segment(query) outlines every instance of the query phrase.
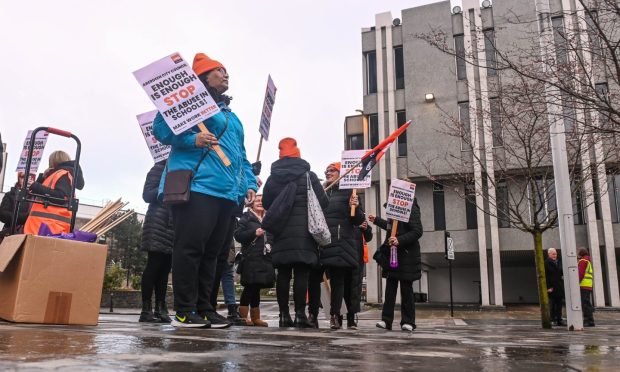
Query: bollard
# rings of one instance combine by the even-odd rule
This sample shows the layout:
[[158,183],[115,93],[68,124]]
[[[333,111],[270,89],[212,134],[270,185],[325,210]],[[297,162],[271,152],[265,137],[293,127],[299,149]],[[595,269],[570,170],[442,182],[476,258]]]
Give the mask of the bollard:
[[113,308],[113,304],[114,294],[111,290],[110,295],[110,313],[113,313],[114,309]]

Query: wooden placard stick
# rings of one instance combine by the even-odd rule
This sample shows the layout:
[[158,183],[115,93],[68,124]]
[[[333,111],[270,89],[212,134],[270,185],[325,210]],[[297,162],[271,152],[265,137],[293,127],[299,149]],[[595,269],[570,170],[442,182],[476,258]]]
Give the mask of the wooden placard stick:
[[[351,208],[351,217],[355,217],[356,207],[355,205],[352,205]],[[357,196],[357,189],[353,189],[352,192],[352,196]]]
[[262,134],[259,142],[259,145],[258,150],[256,163],[257,162],[260,160],[260,156],[262,148],[263,141],[263,137]]
[[[219,145],[212,145],[213,149],[222,161],[225,166],[227,167],[231,165],[231,162],[220,147]],[[198,126],[201,131],[201,132],[211,134],[211,133],[206,127],[203,123],[199,123]]]
[[398,222],[397,220],[393,220],[392,223],[391,235],[390,236],[391,238],[395,238],[397,233]]

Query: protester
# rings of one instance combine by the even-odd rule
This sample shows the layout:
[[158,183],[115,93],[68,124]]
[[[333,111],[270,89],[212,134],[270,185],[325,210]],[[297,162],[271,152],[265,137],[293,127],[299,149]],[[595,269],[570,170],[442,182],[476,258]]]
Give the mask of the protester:
[[[168,162],[168,172],[179,170],[195,170],[190,185],[190,202],[172,206],[175,236],[173,252],[173,267],[174,307],[176,311],[172,324],[178,327],[226,327],[231,324],[218,314],[210,302],[217,262],[217,256],[226,240],[233,210],[239,203],[239,190],[244,188],[244,193],[249,202],[253,201],[257,188],[251,165],[247,159],[244,144],[244,131],[241,122],[228,106],[230,98],[224,94],[228,89],[228,72],[221,63],[208,57],[200,52],[194,57],[193,68],[222,111],[203,122],[212,134],[200,132],[197,126],[178,135],[173,133],[159,112],[155,118],[153,128],[155,137],[163,144],[173,146]],[[219,145],[231,161],[230,167],[225,165],[212,149],[212,145]],[[167,175],[165,171],[159,193],[162,193]]]
[[359,255],[358,266],[352,270],[351,290],[350,301],[351,307],[347,307],[347,329],[357,329],[356,314],[361,311],[361,301],[363,282],[365,264],[368,262],[368,248],[367,243],[371,241],[373,237],[372,229],[368,225],[368,221],[364,220],[365,221],[354,229],[354,239],[356,243]]
[[[331,243],[322,248],[319,262],[325,267],[329,274],[331,291],[330,328],[334,330],[342,328],[340,312],[344,298],[348,310],[352,307],[351,298],[353,272],[359,265],[360,256],[354,234],[354,228],[364,222],[364,214],[360,206],[357,195],[353,195],[351,189],[339,189],[337,183],[326,192],[330,203],[324,210],[325,218],[331,233]],[[327,166],[325,173],[326,179],[325,184],[329,185],[336,181],[339,177],[341,165],[338,161]],[[350,216],[352,207],[356,207],[354,216]]]
[[[142,276],[141,286],[142,298],[142,310],[139,320],[141,322],[155,322],[168,323],[172,322],[167,311],[166,297],[168,279],[172,263],[172,249],[174,238],[174,232],[172,228],[172,218],[169,208],[161,203],[157,198],[160,181],[165,168],[166,160],[162,160],[154,165],[147,174],[142,195],[144,201],[149,204],[143,225],[141,249],[147,252],[147,263]],[[155,312],[152,308],[152,296],[155,291]]]
[[583,312],[583,321],[585,327],[594,327],[595,325],[593,314],[594,312],[594,308],[591,301],[593,280],[593,270],[588,250],[583,247],[579,248],[577,253],[578,259],[578,269],[582,310]]
[[[3,229],[0,232],[0,239],[1,239],[10,234],[11,229],[13,222],[13,215],[15,207],[16,198],[18,190],[23,187],[25,178],[23,172],[18,172],[18,176],[16,184],[5,194],[0,204],[0,222],[4,223]],[[30,209],[30,203],[21,202],[17,218],[17,223],[15,232],[18,234],[23,233],[23,226],[28,216]],[[28,182],[29,186],[34,180],[34,176],[32,173]]]
[[564,299],[563,272],[561,261],[558,257],[557,251],[554,247],[547,250],[547,257],[544,263],[545,269],[547,290],[550,304],[550,317],[553,325],[560,326],[566,325],[562,319],[562,303]]
[[[302,159],[295,138],[283,138],[279,144],[279,159],[272,164],[271,173],[264,187],[263,200],[263,205],[268,212],[276,198],[286,187],[292,181],[296,187],[293,206],[287,216],[279,216],[285,219],[285,225],[282,231],[274,236],[272,251],[273,266],[277,269],[276,289],[280,314],[279,327],[289,327],[295,325],[301,328],[312,327],[305,313],[307,288],[310,269],[319,263],[318,245],[308,231],[307,173],[309,174],[311,185],[323,209],[328,205],[328,200],[318,178],[310,169],[309,163]],[[291,319],[288,306],[290,281],[294,272],[294,282],[295,324]]]
[[[408,223],[398,222],[396,237],[390,238],[393,223],[391,219],[386,220],[370,215],[369,220],[379,227],[387,231],[386,240],[373,257],[382,268],[382,275],[387,278],[382,316],[382,320],[375,325],[379,328],[391,330],[394,317],[394,309],[397,290],[400,281],[401,301],[401,330],[406,331],[412,331],[416,328],[415,321],[415,302],[413,290],[413,281],[421,279],[421,256],[419,240],[423,233],[419,207],[415,197]],[[390,258],[390,246],[397,246],[398,268],[391,268],[389,264]]]
[[[75,182],[76,189],[82,190],[84,186],[84,181],[81,169],[78,165],[77,175],[73,174],[75,163],[65,151],[56,151],[49,155],[49,167],[30,187],[31,193],[42,196],[51,201],[62,202],[71,197],[73,182]],[[52,234],[69,233],[71,226],[72,212],[68,209],[51,205],[46,206],[42,204],[33,203],[28,218],[25,223],[24,228],[24,234],[38,234],[40,228],[43,223],[47,225]]]
[[[241,277],[241,283],[244,287],[241,296],[239,309],[241,317],[245,319],[246,325],[263,326],[269,325],[261,319],[260,307],[260,290],[264,288],[272,288],[275,280],[275,276],[271,256],[271,247],[266,241],[266,232],[261,226],[264,212],[261,195],[257,195],[250,209],[242,215],[235,233],[235,239],[242,244],[241,253],[242,257],[237,270]],[[250,319],[247,318],[250,313]]]

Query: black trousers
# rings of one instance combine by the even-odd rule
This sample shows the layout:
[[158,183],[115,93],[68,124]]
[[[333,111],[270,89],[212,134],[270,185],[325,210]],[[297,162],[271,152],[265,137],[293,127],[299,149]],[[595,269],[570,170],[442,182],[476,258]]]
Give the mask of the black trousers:
[[214,310],[210,302],[210,298],[216,270],[217,257],[226,238],[233,208],[236,204],[232,201],[199,193],[192,192],[188,203],[173,207],[175,237],[172,266],[173,271],[174,309],[178,312],[182,312]]
[[293,273],[294,275],[294,284],[293,288],[295,312],[300,314],[305,313],[306,301],[306,295],[308,288],[308,283],[310,268],[308,265],[298,264],[300,265],[286,266],[279,266],[276,281],[276,291],[279,308],[281,314],[285,314],[289,313],[289,297],[290,283]]
[[351,307],[352,277],[352,268],[347,268],[333,267],[328,269],[330,279],[331,293],[331,302],[330,315],[340,315],[343,298],[348,309],[352,308]]
[[150,252],[149,250],[147,257],[147,263],[142,276],[141,287],[142,299],[143,303],[150,303],[152,300],[152,294],[155,290],[155,300],[158,302],[165,301],[169,273],[170,273],[172,261],[172,255],[160,252]]
[[581,298],[581,302],[583,314],[583,320],[586,322],[594,322],[593,314],[594,312],[594,308],[591,301],[592,291],[590,290],[586,290],[581,288],[580,290]]
[[323,275],[324,271],[323,268],[312,268],[309,275],[308,288],[308,312],[316,316],[318,315],[319,309],[321,306],[321,284],[323,281]]
[[554,295],[552,292],[549,296],[550,311],[550,315],[551,321],[555,321],[560,322],[562,319],[562,308],[563,296],[559,295]]
[[236,225],[236,217],[231,217],[227,232],[226,233],[226,238],[217,257],[217,262],[214,280],[210,298],[211,305],[215,310],[217,307],[217,298],[219,291],[221,283],[221,279],[224,271],[228,265],[228,258],[231,246],[233,243],[233,238],[234,232]]
[[252,308],[258,308],[260,304],[260,292],[261,288],[260,285],[246,285],[243,290],[240,299],[240,306],[249,306]]
[[415,303],[413,291],[413,281],[401,280],[390,278],[386,279],[386,285],[384,303],[382,313],[382,320],[386,322],[390,327],[393,322],[395,302],[399,282],[400,282],[401,298],[401,325],[406,324],[415,325]]

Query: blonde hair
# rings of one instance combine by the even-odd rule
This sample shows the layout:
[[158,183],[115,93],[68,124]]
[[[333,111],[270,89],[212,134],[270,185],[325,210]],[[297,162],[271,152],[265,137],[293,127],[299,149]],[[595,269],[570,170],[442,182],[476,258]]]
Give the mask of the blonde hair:
[[49,157],[49,168],[56,168],[59,164],[70,161],[71,159],[69,155],[66,152],[58,150],[59,151],[54,151]]

